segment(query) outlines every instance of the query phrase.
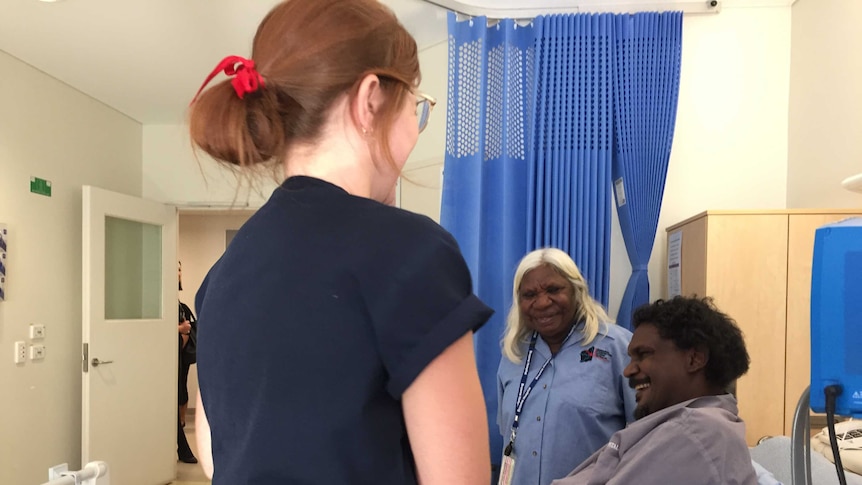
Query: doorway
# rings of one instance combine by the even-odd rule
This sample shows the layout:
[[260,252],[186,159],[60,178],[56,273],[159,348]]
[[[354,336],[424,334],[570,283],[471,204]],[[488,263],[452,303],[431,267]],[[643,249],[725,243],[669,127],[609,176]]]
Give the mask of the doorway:
[[[228,239],[243,225],[254,212],[253,210],[204,210],[198,209],[190,210],[180,209],[178,229],[178,258],[183,264],[183,291],[179,294],[180,299],[192,309],[195,315],[199,314],[194,304],[195,296],[208,271],[221,256],[225,250]],[[195,396],[198,390],[196,365],[191,366],[188,383],[190,400],[188,419],[193,419],[194,408],[196,404],[191,396]]]

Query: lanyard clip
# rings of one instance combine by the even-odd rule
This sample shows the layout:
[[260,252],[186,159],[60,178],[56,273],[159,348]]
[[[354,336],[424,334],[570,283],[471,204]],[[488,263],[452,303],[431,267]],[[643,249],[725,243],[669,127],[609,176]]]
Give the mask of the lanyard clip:
[[514,442],[510,441],[504,450],[504,456],[508,457],[511,456],[511,455],[513,451],[513,443]]

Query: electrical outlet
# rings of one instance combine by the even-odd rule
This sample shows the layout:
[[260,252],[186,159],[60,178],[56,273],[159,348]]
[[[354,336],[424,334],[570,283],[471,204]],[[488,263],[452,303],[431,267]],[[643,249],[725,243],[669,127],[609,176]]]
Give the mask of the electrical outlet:
[[40,360],[45,358],[45,345],[41,344],[30,345],[30,360]]
[[30,339],[43,339],[45,336],[45,326],[42,324],[31,324],[29,328],[29,335]]
[[26,362],[27,355],[26,344],[24,341],[15,341],[15,357],[14,362],[17,364],[21,364]]

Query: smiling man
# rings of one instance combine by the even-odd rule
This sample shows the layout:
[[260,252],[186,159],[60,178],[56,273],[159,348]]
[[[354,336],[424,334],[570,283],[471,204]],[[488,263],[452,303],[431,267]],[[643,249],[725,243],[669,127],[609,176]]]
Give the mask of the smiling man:
[[715,308],[710,299],[676,297],[667,301],[659,300],[636,311],[633,317],[634,333],[628,348],[630,362],[623,373],[636,393],[636,421],[613,435],[608,443],[579,466],[568,477],[552,482],[556,485],[637,484],[641,485],[676,484],[720,485],[730,484],[753,485],[758,483],[745,440],[745,427],[738,415],[736,400],[728,391],[729,386],[748,370],[749,358],[741,332],[732,319]]

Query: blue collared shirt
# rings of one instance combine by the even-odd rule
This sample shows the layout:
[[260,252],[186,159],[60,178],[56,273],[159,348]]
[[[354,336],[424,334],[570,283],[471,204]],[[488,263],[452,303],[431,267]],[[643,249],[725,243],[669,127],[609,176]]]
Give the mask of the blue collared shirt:
[[[623,369],[628,364],[627,348],[633,334],[622,327],[602,323],[597,336],[589,345],[582,345],[579,329],[568,339],[541,377],[525,402],[514,447],[515,463],[513,485],[547,485],[553,480],[565,476],[598,449],[605,445],[612,435],[633,420],[635,401],[634,393],[623,376]],[[505,445],[509,443],[519,385],[524,367],[524,360],[514,363],[504,356],[498,370],[498,404],[497,423]],[[541,367],[552,355],[543,339],[539,337],[526,383],[531,382]],[[524,342],[525,355],[527,346]]]

